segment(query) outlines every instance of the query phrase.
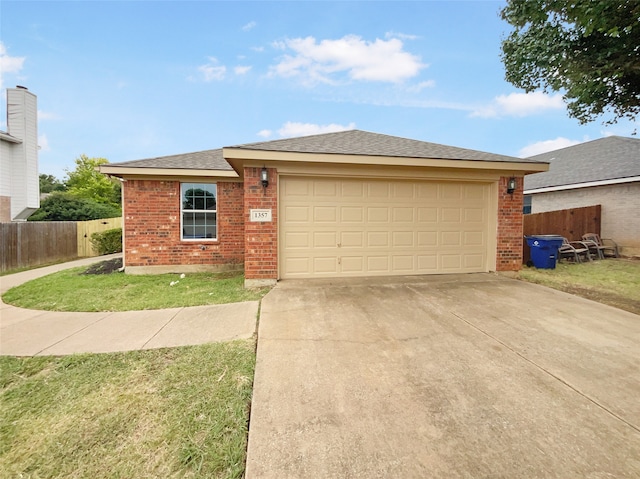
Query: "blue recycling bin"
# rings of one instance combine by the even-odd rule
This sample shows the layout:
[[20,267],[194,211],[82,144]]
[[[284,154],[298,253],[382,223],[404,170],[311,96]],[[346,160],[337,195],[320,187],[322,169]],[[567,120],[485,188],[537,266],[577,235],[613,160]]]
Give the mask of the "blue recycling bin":
[[555,269],[558,255],[558,250],[563,242],[563,237],[556,235],[532,235],[530,236],[525,236],[528,246],[530,247],[531,259],[535,267],[539,269]]

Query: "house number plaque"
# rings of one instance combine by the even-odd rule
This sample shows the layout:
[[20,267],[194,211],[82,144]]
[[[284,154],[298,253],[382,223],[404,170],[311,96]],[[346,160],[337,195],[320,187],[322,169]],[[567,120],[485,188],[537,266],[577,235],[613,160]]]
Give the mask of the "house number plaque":
[[272,222],[272,209],[250,209],[250,222]]

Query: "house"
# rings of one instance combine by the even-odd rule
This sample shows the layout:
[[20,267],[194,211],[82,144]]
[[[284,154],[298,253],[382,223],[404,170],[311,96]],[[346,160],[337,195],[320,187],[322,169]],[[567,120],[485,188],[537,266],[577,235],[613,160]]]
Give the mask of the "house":
[[99,171],[123,179],[124,261],[127,273],[174,272],[244,268],[246,286],[269,285],[282,278],[317,278],[355,276],[434,274],[518,270],[522,263],[522,181],[525,174],[547,170],[547,163],[356,130],[240,145],[213,150],[104,165]]
[[601,236],[612,239],[617,242],[623,255],[628,256],[640,255],[640,139],[615,136],[611,136],[531,157],[530,160],[549,162],[550,167],[548,171],[527,176],[524,183],[525,205],[525,213],[536,213],[596,205],[601,205]]
[[7,132],[0,131],[0,222],[8,222],[18,220],[26,220],[40,205],[38,163],[37,124],[37,97],[25,88],[20,86],[7,89]]

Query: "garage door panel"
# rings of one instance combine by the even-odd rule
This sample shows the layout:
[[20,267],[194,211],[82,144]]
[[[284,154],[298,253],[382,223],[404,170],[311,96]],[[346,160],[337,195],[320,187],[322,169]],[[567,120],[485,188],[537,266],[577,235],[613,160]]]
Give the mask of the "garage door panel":
[[295,222],[302,223],[309,223],[311,218],[310,213],[311,208],[308,206],[289,206],[284,209],[284,221],[287,223],[291,223]]
[[441,232],[439,245],[447,247],[448,246],[462,246],[461,239],[461,232],[457,231],[445,231]]
[[313,248],[335,248],[338,243],[337,238],[337,231],[329,232],[317,231],[313,233]]
[[418,217],[418,222],[423,223],[431,223],[436,224],[438,221],[438,209],[435,207],[417,207]]
[[414,233],[411,231],[395,231],[391,233],[392,241],[392,247],[397,248],[410,247],[414,247]]
[[461,254],[441,254],[440,257],[440,263],[441,269],[447,271],[456,270],[460,270],[462,265],[462,261]]
[[313,272],[317,274],[338,274],[338,261],[336,257],[332,256],[322,256],[313,258]]
[[392,270],[396,272],[403,272],[407,274],[411,273],[415,270],[414,259],[414,255],[393,255],[392,258]]
[[366,248],[387,248],[390,246],[390,242],[389,238],[390,234],[388,231],[372,231],[367,233],[367,239]]
[[373,223],[379,223],[383,222],[386,223],[389,221],[389,208],[384,206],[382,207],[367,207],[367,218],[368,222]]
[[461,223],[462,213],[459,207],[446,207],[441,209],[441,216],[440,221],[450,223]]
[[419,231],[417,235],[418,239],[417,244],[418,247],[434,247],[438,245],[438,235],[437,231]]
[[486,271],[487,263],[489,185],[458,182],[414,181],[383,181],[375,180],[285,177],[281,178],[280,217],[280,277],[290,278],[403,274],[424,274]]
[[464,208],[464,223],[482,223],[486,222],[485,216],[486,210],[479,208]]
[[328,222],[332,223],[336,223],[338,218],[337,213],[337,206],[316,206],[313,210],[313,216],[314,222],[319,223],[324,223]]
[[386,255],[375,256],[371,255],[366,258],[367,270],[372,273],[390,273],[389,262],[389,257]]
[[339,243],[341,248],[362,248],[364,245],[364,232],[360,231],[343,231],[340,235],[340,239]]
[[381,181],[382,182],[367,182],[367,198],[374,199],[388,199],[390,195],[389,188],[389,183]]
[[361,224],[364,222],[365,214],[363,206],[343,206],[340,210],[340,219],[342,223],[354,223]]
[[364,265],[365,259],[363,256],[353,256],[355,257],[347,256],[343,256],[341,260],[341,269],[342,273],[347,274],[362,274],[366,272]]
[[414,219],[414,215],[415,207],[392,207],[392,221],[395,223],[413,223]]
[[311,245],[310,238],[310,233],[306,232],[286,232],[283,236],[284,248],[290,249],[303,248],[309,248]]
[[475,246],[482,247],[485,243],[485,236],[482,232],[471,231],[473,232],[463,232],[463,245],[468,247]]

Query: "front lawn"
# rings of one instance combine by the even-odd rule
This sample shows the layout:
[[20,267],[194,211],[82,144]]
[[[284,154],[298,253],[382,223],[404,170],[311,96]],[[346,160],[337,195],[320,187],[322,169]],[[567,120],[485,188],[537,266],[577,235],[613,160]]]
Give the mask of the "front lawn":
[[177,274],[149,275],[129,275],[117,271],[106,274],[86,274],[86,271],[99,272],[100,263],[90,269],[83,267],[66,270],[33,280],[11,289],[4,294],[2,299],[5,303],[24,308],[31,309],[57,311],[118,311],[158,309],[260,300],[270,288],[249,290],[244,288],[244,276],[240,273],[193,273],[182,276]]
[[189,347],[108,354],[88,354],[62,357],[0,358],[0,472],[0,477],[31,478],[161,478],[178,477],[201,478],[240,478],[244,474],[249,413],[255,362],[255,344],[254,339]]
[[607,259],[576,264],[564,262],[559,262],[554,269],[540,269],[524,267],[519,273],[518,278],[540,284],[610,305],[640,315],[640,261],[621,259]]

